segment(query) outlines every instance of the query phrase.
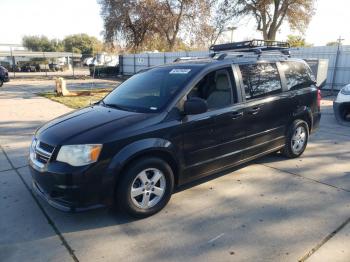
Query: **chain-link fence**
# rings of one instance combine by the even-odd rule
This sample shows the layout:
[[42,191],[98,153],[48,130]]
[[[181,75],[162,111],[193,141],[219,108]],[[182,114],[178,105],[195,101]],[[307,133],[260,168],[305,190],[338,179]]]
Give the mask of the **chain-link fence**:
[[[58,76],[62,76],[66,78],[75,78],[92,76],[105,78],[114,77],[121,75],[129,76],[134,74],[143,69],[172,62],[179,57],[189,57],[208,56],[209,51],[192,51],[153,53],[128,54],[119,56],[116,54],[101,53],[97,54],[82,54],[67,52],[34,52],[26,51],[19,47],[15,46],[6,46],[0,43],[0,64],[9,70],[11,78],[53,78]],[[329,62],[327,83],[325,88],[338,90],[346,84],[350,83],[350,46],[341,46],[338,50],[338,46],[323,46],[319,47],[299,48],[291,48],[292,57],[297,57],[305,59],[327,59]]]
[[84,54],[69,52],[35,52],[23,50],[23,48],[3,45],[0,44],[0,65],[8,69],[10,78],[53,78],[61,76],[68,78],[78,78],[91,76],[100,77],[113,77],[117,76],[118,72],[119,57],[114,54],[109,54],[104,52],[92,55],[93,54]]

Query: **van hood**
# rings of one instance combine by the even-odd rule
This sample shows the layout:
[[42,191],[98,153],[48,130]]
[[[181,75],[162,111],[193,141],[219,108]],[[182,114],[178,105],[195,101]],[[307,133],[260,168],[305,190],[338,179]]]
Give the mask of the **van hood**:
[[52,145],[74,144],[85,143],[104,143],[106,139],[120,130],[127,128],[129,128],[135,124],[145,120],[150,117],[151,114],[143,113],[138,113],[110,108],[98,105],[94,105],[59,117],[45,124],[45,125],[38,129],[36,136],[39,140]]

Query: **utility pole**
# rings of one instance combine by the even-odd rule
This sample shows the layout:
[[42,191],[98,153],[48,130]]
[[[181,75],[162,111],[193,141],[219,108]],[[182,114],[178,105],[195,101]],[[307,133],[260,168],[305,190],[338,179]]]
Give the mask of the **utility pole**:
[[233,35],[234,31],[238,28],[233,26],[232,27],[228,27],[227,30],[230,31],[231,31],[231,37],[230,41],[232,44],[233,40]]
[[336,75],[337,71],[338,62],[340,54],[340,49],[342,42],[344,39],[340,38],[342,37],[340,35],[339,38],[337,40],[337,51],[335,61],[333,73],[332,84],[331,91],[331,95],[334,95],[334,87],[336,79]]
[[72,60],[71,58],[72,64],[72,68],[73,78],[75,78],[74,65],[74,54],[72,49]]
[[11,47],[10,45],[10,52],[12,63],[13,78],[15,78],[15,69],[16,71],[15,66],[15,59],[13,55],[12,45]]

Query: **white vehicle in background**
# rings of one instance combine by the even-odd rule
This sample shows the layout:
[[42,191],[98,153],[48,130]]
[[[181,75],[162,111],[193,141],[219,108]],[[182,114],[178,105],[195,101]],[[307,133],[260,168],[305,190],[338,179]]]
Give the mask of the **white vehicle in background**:
[[92,64],[94,57],[87,57],[89,58],[85,58],[83,61],[83,65],[86,66],[90,66],[88,65]]
[[101,53],[94,56],[91,61],[87,61],[87,65],[91,66],[99,66],[114,67],[118,65],[119,63],[119,56],[117,55],[110,55],[106,53]]
[[350,83],[342,88],[338,94],[336,99],[333,104],[334,113],[336,118],[339,123],[343,125],[350,126]]

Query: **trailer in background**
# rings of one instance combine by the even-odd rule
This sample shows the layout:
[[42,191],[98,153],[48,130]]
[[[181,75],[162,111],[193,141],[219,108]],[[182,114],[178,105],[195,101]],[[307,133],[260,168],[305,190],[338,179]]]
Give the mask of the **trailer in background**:
[[323,88],[326,84],[327,83],[328,67],[328,63],[329,63],[328,59],[303,59],[307,62],[311,69],[316,79],[316,84],[319,88]]

